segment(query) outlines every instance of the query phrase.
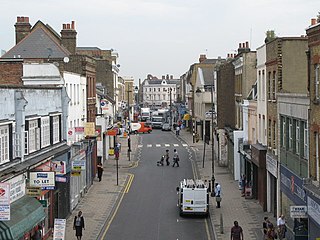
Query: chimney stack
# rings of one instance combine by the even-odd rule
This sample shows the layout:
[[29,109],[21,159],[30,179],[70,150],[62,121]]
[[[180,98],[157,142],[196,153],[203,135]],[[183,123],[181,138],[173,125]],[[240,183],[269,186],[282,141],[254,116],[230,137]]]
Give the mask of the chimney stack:
[[315,25],[316,23],[317,25],[317,19],[313,18],[311,20],[311,26]]
[[31,31],[31,24],[29,22],[29,17],[25,17],[21,16],[23,17],[17,17],[17,21],[15,25],[16,39],[16,44],[17,44],[28,35]]
[[247,40],[245,43],[245,48],[249,49],[249,42]]
[[61,43],[71,54],[75,54],[76,50],[76,37],[77,33],[75,29],[75,21],[72,21],[71,24],[64,24],[62,25],[61,36]]
[[200,54],[199,61],[199,63],[201,63],[207,59],[205,54]]

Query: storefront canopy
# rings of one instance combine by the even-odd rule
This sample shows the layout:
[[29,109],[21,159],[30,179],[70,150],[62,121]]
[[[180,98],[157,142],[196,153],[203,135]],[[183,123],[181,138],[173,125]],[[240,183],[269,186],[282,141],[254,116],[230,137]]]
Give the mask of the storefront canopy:
[[25,233],[29,231],[45,218],[45,213],[43,208],[40,202],[34,198],[27,195],[12,203],[10,207],[11,208],[10,221],[0,221],[0,240],[14,240],[19,239],[24,236]]

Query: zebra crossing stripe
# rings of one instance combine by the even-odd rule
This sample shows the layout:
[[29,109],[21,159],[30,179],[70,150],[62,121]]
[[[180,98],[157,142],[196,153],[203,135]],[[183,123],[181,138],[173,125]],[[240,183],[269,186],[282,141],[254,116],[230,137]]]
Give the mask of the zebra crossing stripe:
[[180,145],[178,144],[173,144],[173,146],[178,147]]
[[156,147],[161,147],[161,144],[156,144]]
[[165,147],[170,147],[170,144],[165,144]]
[[183,147],[187,147],[189,145],[187,144],[182,144]]
[[142,148],[144,146],[142,145],[138,145],[138,148]]
[[147,147],[152,147],[152,144],[147,144]]

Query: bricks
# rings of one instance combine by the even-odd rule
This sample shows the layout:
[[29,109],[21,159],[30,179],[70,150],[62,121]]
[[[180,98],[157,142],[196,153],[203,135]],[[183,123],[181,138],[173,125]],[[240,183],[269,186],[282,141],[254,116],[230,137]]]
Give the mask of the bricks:
[[21,86],[23,85],[22,78],[21,80],[23,73],[23,65],[21,60],[17,62],[14,61],[0,62],[0,85],[10,85]]

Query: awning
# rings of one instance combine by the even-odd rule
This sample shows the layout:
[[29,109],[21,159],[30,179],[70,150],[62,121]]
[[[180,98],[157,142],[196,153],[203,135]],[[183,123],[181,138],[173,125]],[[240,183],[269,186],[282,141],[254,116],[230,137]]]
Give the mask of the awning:
[[40,202],[36,199],[32,197],[26,195],[14,202],[10,205],[11,211],[11,221],[0,221],[0,240],[14,240],[19,239],[24,236],[24,234],[32,229],[40,222],[44,219],[46,215],[42,206]]

